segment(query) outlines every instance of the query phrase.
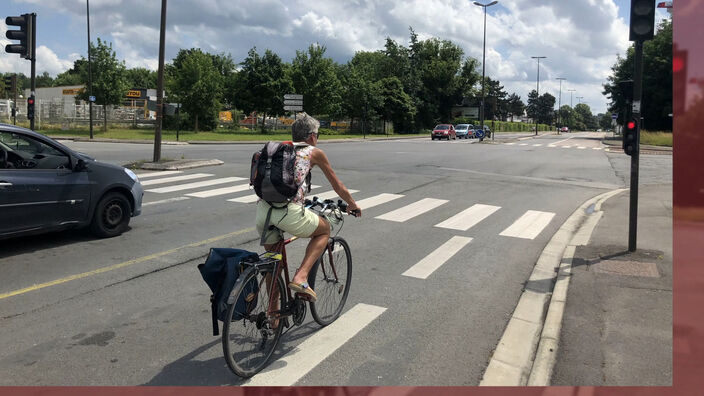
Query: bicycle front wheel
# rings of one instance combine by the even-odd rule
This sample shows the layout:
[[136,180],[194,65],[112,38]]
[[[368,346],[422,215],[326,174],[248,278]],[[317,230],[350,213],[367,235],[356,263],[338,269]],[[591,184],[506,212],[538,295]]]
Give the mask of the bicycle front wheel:
[[224,322],[222,340],[224,356],[229,367],[234,373],[243,378],[249,378],[264,368],[273,354],[282,333],[284,319],[280,317],[280,310],[286,305],[286,294],[283,281],[280,275],[276,279],[272,293],[275,298],[270,299],[271,281],[271,272],[262,272],[254,271],[249,273],[241,284],[233,289],[232,295],[234,303],[230,305]]
[[350,288],[352,273],[352,261],[350,247],[342,237],[333,237],[321,256],[313,266],[309,275],[309,281],[317,296],[317,300],[310,303],[311,313],[315,321],[320,325],[325,326],[331,323],[339,317],[347,298]]

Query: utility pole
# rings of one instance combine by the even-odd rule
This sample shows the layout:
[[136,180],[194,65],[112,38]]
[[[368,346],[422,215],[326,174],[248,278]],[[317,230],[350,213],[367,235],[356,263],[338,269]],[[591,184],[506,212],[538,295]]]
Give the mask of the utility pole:
[[162,124],[164,108],[163,104],[164,74],[164,59],[165,37],[166,13],[167,0],[162,0],[160,32],[159,55],[157,90],[157,113],[154,148],[153,162],[159,162],[161,158],[161,142]]
[[[472,4],[482,7],[484,12],[484,22],[483,45],[482,72],[482,96],[480,112],[480,126],[483,132],[484,131],[485,113],[485,59],[486,37],[486,8],[490,6],[494,5],[498,3],[498,1],[493,1],[487,4],[483,4],[476,1]],[[494,141],[494,132],[492,130],[491,136]],[[479,141],[483,140],[482,136]],[[492,127],[493,130],[493,124]]]
[[537,83],[536,92],[537,94],[535,106],[535,134],[537,137],[538,131],[538,114],[537,114],[539,102],[539,73],[540,59],[542,59],[547,58],[544,56],[533,56],[530,58],[537,59]]
[[93,102],[92,87],[92,65],[91,52],[90,29],[89,4],[89,0],[86,0],[87,16],[87,27],[88,49],[88,75],[89,79],[88,84],[89,98],[89,135],[90,139],[93,139],[93,115],[92,106]]
[[560,132],[561,116],[560,110],[561,104],[561,85],[563,80],[566,80],[566,78],[557,77],[559,78],[555,78],[560,82],[559,88],[558,105],[558,120],[557,133],[559,136]]
[[568,89],[568,90],[570,93],[570,108],[573,108],[572,96],[573,92],[576,92],[576,89]]

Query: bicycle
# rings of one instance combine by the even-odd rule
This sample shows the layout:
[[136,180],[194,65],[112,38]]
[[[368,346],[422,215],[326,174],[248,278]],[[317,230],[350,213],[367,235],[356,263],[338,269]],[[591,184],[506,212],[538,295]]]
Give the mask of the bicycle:
[[[308,282],[317,293],[317,301],[310,301],[307,294],[293,293],[287,286],[290,280],[285,246],[296,240],[295,236],[284,240],[281,252],[264,252],[257,261],[240,263],[246,267],[237,280],[228,299],[228,309],[223,325],[222,339],[223,351],[228,367],[237,375],[244,378],[250,378],[264,368],[271,358],[283,334],[284,326],[287,332],[293,328],[289,322],[290,316],[294,326],[300,325],[305,319],[307,311],[305,301],[309,302],[310,310],[314,320],[321,326],[327,326],[339,317],[348,296],[351,281],[352,261],[349,245],[342,237],[337,236],[344,222],[343,214],[347,214],[347,205],[339,199],[337,205],[331,200],[320,201],[315,196],[312,201],[306,200],[304,206],[327,218],[337,231],[329,240],[327,246],[310,271]],[[243,350],[235,350],[239,345]],[[246,303],[237,304],[238,300]]]

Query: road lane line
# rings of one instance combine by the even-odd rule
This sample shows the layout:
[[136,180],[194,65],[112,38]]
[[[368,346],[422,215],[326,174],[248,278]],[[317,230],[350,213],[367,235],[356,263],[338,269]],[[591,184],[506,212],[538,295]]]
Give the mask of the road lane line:
[[504,143],[507,145],[514,145],[517,143],[513,142],[509,142],[511,143]]
[[481,204],[476,204],[471,207],[440,223],[436,224],[435,227],[466,231],[473,226],[492,214],[501,207]]
[[210,190],[207,190],[198,192],[185,194],[187,196],[201,198],[207,198],[222,195],[245,191],[250,189],[249,183],[247,183],[238,185]]
[[579,146],[576,148],[581,149],[585,149],[587,148],[583,146]]
[[522,146],[526,146],[529,144],[525,143],[522,143],[518,145]]
[[159,204],[163,204],[173,202],[191,199],[187,197],[174,197],[176,198],[171,198],[162,200],[144,203],[142,203],[142,207],[147,206]]
[[[247,203],[251,203],[255,202],[260,198],[255,194],[252,194],[227,200],[229,202]],[[311,190],[321,187],[322,186],[316,185],[311,185]]]
[[533,147],[537,147],[542,146],[542,144],[533,144]]
[[242,386],[293,386],[299,380],[322,362],[329,356],[360,332],[368,325],[382,314],[388,308],[359,303],[337,319],[331,324],[318,330],[290,352],[279,359],[270,363],[268,367],[246,382]]
[[179,176],[169,177],[161,179],[154,179],[141,182],[142,186],[148,186],[158,184],[168,183],[172,182],[188,180],[205,177],[214,176],[212,174],[197,173],[191,174]]
[[571,137],[570,137],[566,139],[561,140],[557,142],[551,143],[553,144],[557,144],[571,139],[577,136],[573,136]]
[[383,193],[372,197],[366,198],[356,202],[359,207],[363,210],[371,208],[378,205],[386,203],[399,198],[403,197],[405,195],[397,194]]
[[602,148],[600,147],[594,147],[591,149],[596,150],[602,150]]
[[225,178],[212,179],[203,181],[177,185],[146,190],[147,192],[158,193],[167,193],[184,190],[197,188],[210,186],[220,184],[230,183],[232,182],[246,180],[245,178],[239,177],[229,177]]
[[404,276],[413,277],[421,279],[427,279],[430,275],[458,252],[474,238],[458,236],[453,236],[453,237],[406,271],[402,275]]
[[569,148],[573,147],[568,145],[566,146],[561,146],[559,147],[565,148]]
[[511,225],[498,235],[528,239],[534,239],[550,222],[555,215],[555,213],[529,210]]
[[448,202],[448,200],[429,198],[425,198],[416,202],[395,210],[376,217],[374,218],[398,222],[403,222],[429,211],[439,206]]
[[5,293],[0,294],[0,300],[44,288],[61,284],[74,280],[84,278],[137,264],[167,255],[183,249],[209,244],[231,237],[255,231],[255,227],[250,227],[245,229],[185,245],[176,248],[142,257],[106,267],[99,268],[95,270],[69,276],[40,284],[36,284],[32,286]]
[[144,178],[148,178],[156,176],[163,176],[177,174],[184,173],[181,171],[160,171],[158,172],[154,172],[139,174],[138,172],[137,176],[141,179]]
[[553,144],[550,144],[546,147],[549,147],[551,148],[558,147]]

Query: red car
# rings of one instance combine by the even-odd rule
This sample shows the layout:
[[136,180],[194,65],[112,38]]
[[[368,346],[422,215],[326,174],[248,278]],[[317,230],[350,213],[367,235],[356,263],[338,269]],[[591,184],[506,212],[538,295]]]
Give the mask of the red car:
[[431,134],[431,140],[440,139],[444,139],[451,140],[449,138],[456,139],[456,134],[454,126],[451,124],[440,124],[435,126]]

